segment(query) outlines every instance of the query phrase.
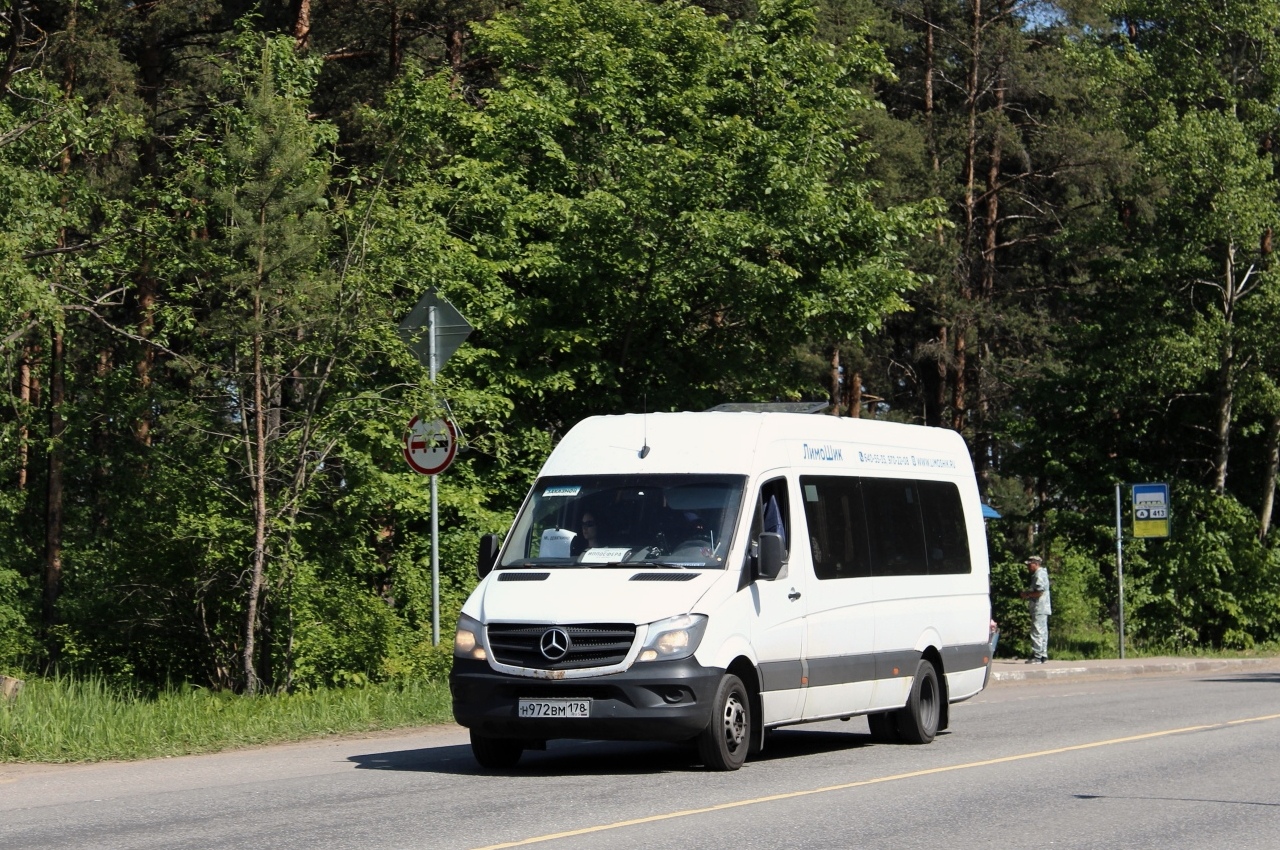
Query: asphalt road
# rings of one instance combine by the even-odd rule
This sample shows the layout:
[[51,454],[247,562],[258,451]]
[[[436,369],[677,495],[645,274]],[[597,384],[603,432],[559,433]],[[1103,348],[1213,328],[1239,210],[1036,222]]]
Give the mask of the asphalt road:
[[1232,669],[1155,671],[1140,675],[1125,669],[1025,678],[1011,665],[981,696],[952,708],[952,728],[928,746],[872,745],[863,719],[779,730],[771,735],[765,753],[736,773],[706,773],[690,751],[666,745],[553,742],[546,753],[527,753],[516,771],[488,775],[474,766],[463,731],[452,727],[148,762],[57,767],[0,765],[0,849],[83,848],[409,848],[431,850],[520,847],[572,850],[587,848],[1043,848],[1280,848],[1280,665],[1279,661]]

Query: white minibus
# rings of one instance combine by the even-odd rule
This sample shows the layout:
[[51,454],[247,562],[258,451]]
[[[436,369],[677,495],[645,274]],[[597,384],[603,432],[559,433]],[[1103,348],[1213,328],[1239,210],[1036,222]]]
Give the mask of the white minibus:
[[949,706],[982,690],[990,660],[989,562],[979,496],[968,451],[960,435],[944,429],[811,414],[719,411],[590,417],[569,430],[550,455],[503,542],[494,534],[482,538],[477,568],[481,579],[458,618],[450,681],[455,719],[469,729],[474,757],[486,769],[510,768],[529,750],[561,738],[695,742],[702,761],[711,770],[735,770],[764,745],[766,731],[787,725],[866,715],[874,740],[926,744],[949,723]]

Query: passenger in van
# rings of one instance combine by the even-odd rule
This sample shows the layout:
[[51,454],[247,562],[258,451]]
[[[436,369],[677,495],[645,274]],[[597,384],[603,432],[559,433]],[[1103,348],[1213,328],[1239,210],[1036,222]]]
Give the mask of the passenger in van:
[[570,551],[572,555],[579,555],[588,550],[600,546],[599,525],[593,512],[585,511],[582,516],[579,525],[579,532],[572,542]]

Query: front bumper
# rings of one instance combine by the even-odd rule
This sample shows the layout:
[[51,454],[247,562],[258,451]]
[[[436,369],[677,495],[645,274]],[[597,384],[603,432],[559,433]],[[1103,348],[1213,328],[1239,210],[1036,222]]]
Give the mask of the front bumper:
[[[494,672],[486,662],[456,658],[449,678],[455,718],[459,724],[489,737],[540,740],[563,738],[583,738],[617,740],[685,741],[706,728],[711,719],[711,703],[724,671],[699,665],[691,659],[635,665],[628,670],[599,677],[558,680],[524,678]],[[518,701],[523,698],[588,698],[592,700],[589,718],[519,718]]]

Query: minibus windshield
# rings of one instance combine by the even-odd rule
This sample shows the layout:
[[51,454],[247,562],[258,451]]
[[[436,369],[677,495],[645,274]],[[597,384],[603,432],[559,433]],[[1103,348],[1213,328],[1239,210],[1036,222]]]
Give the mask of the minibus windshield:
[[657,567],[693,569],[722,568],[741,506],[746,479],[742,476],[718,475],[602,475],[540,478],[520,514],[498,562],[498,568],[535,567]]

